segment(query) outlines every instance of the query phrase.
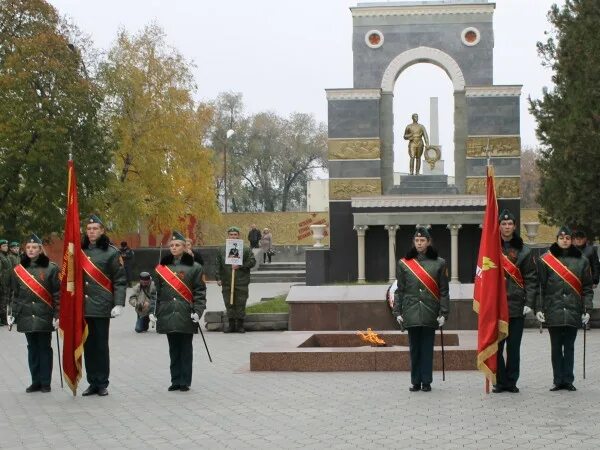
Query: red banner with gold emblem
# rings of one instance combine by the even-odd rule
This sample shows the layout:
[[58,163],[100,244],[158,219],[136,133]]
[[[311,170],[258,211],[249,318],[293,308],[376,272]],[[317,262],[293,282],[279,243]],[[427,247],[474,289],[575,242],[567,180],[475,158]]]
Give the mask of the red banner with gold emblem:
[[580,296],[583,294],[583,289],[581,280],[574,274],[563,264],[553,255],[549,251],[541,257],[541,260],[561,278]]
[[64,378],[75,396],[77,387],[82,375],[82,362],[83,346],[88,334],[88,330],[84,315],[83,271],[81,262],[82,258],[76,175],[73,161],[69,160],[68,165],[68,180],[66,214],[63,250],[63,257],[60,276],[61,285],[60,290],[60,329],[63,340],[63,358]]
[[[487,380],[496,383],[498,342],[508,337],[508,325],[509,317],[505,278],[502,269],[501,271],[503,254],[501,248],[498,218],[498,209],[494,183],[494,172],[492,166],[487,166],[487,201],[477,263],[477,270],[474,287],[474,298],[473,309],[478,315],[478,335],[477,368],[484,373]],[[489,384],[486,380],[486,388],[489,389]]]
[[17,276],[23,283],[26,286],[41,300],[45,303],[51,308],[53,308],[53,302],[52,297],[50,293],[45,287],[41,285],[37,279],[31,274],[20,264],[14,268],[14,271]]
[[440,292],[439,287],[435,279],[422,267],[420,263],[413,258],[409,259],[402,258],[401,261],[413,274],[428,290],[439,302],[440,296]]
[[158,264],[155,269],[159,276],[167,283],[180,295],[190,304],[193,302],[193,296],[192,292],[187,285],[185,285],[181,279],[177,275],[164,265]]

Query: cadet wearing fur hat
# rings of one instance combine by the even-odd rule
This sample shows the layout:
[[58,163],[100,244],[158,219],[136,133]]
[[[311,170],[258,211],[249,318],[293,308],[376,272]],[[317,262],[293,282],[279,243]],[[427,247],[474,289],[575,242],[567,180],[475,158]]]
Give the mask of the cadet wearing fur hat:
[[11,307],[12,315],[8,317],[9,324],[16,323],[18,331],[24,333],[27,340],[28,360],[31,377],[31,385],[25,389],[27,393],[39,391],[44,392],[51,392],[51,378],[53,362],[53,354],[51,344],[51,334],[58,326],[60,284],[58,278],[59,267],[50,261],[43,252],[42,241],[33,233],[25,244],[25,252],[19,264],[14,268],[12,284],[13,288],[13,298]]
[[[505,208],[499,216],[499,226],[503,253],[502,264],[506,281],[506,286],[509,314],[509,332],[507,338],[499,342],[497,356],[498,363],[497,376],[497,382],[492,391],[498,393],[505,391],[515,393],[519,392],[517,384],[520,372],[520,349],[524,326],[524,316],[533,310],[537,301],[538,291],[538,282],[536,265],[530,248],[523,241],[516,231],[515,216]],[[507,352],[506,362],[503,355],[505,344]]]
[[109,384],[110,363],[109,354],[109,331],[110,319],[120,315],[125,304],[126,290],[126,277],[119,251],[115,246],[111,245],[103,224],[99,217],[95,215],[90,215],[86,224],[86,234],[82,242],[82,248],[86,258],[82,258],[84,273],[84,313],[88,328],[88,336],[84,344],[84,356],[87,378],[89,386],[81,395],[85,396],[96,395],[103,396],[108,394],[107,388]]
[[593,295],[591,274],[589,262],[576,247],[572,246],[571,231],[568,227],[564,226],[559,229],[556,242],[552,244],[550,248],[541,258],[540,271],[539,275],[541,288],[541,295],[536,306],[536,318],[548,327],[551,343],[551,353],[554,386],[549,390],[554,391],[562,390],[575,391],[573,370],[574,366],[574,345],[578,329],[589,321],[590,316],[588,312],[593,307],[592,302]]
[[427,229],[419,226],[414,233],[413,246],[404,258],[398,262],[396,272],[397,284],[393,312],[399,324],[408,330],[411,365],[411,392],[422,390],[426,392],[431,390],[433,363],[433,353],[435,330],[439,327],[443,327],[449,313],[449,289],[445,259],[439,258],[435,249],[431,245],[431,237]]
[[201,265],[194,261],[194,257],[186,252],[186,243],[185,238],[181,233],[174,231],[169,245],[170,254],[164,257],[156,268],[156,282],[158,301],[157,318],[151,313],[150,320],[157,323],[157,333],[167,334],[169,346],[171,381],[168,391],[189,391],[192,379],[193,345],[193,334],[197,332],[201,317],[206,307],[206,286],[203,280],[203,270]]
[[[232,332],[245,333],[244,329],[245,309],[249,291],[248,286],[250,282],[250,270],[256,263],[254,255],[249,247],[243,247],[243,266],[225,264],[225,248],[223,247],[217,252],[216,267],[216,278],[218,285],[222,287],[222,293],[225,306],[227,313],[229,326],[224,328],[224,333]],[[227,231],[227,239],[240,239],[240,231],[238,227],[232,226]],[[236,270],[234,291],[233,298],[233,305],[230,304],[232,270]]]

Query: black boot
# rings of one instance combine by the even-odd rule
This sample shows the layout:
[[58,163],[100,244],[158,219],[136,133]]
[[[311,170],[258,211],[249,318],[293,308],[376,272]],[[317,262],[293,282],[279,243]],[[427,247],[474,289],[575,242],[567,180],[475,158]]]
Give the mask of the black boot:
[[224,328],[223,332],[226,333],[231,333],[236,331],[235,322],[235,320],[233,319],[229,319],[228,322],[228,326],[225,326],[224,324]]
[[236,326],[236,332],[241,333],[245,333],[244,324],[244,320],[242,319],[238,319],[237,318],[235,328]]

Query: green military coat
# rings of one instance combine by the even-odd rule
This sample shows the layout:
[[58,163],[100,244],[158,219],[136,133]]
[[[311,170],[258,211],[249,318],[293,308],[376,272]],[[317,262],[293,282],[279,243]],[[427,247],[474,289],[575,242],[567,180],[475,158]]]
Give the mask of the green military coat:
[[593,296],[591,271],[589,262],[576,247],[572,246],[567,249],[561,249],[555,242],[548,251],[553,255],[574,274],[582,281],[582,295],[580,295],[565,281],[555,271],[551,269],[541,260],[539,272],[541,291],[541,296],[535,309],[544,313],[545,323],[548,327],[569,326],[578,328],[582,327],[581,315],[593,308],[592,300]]
[[523,317],[523,312],[524,306],[528,306],[534,311],[539,293],[539,289],[536,265],[530,248],[524,244],[522,238],[515,234],[509,242],[508,249],[503,245],[503,252],[513,264],[519,268],[525,285],[522,287],[509,275],[504,270],[509,311],[509,317]]
[[49,261],[46,255],[41,254],[35,261],[30,260],[27,256],[23,256],[21,264],[52,296],[52,307],[42,300],[13,272],[12,281],[13,294],[12,305],[12,312],[19,332],[29,333],[34,332],[52,332],[54,329],[52,321],[59,316],[59,303],[60,283],[58,277],[59,269],[57,265]]
[[[254,255],[249,247],[245,247],[243,251],[243,264],[240,268],[236,270],[235,279],[235,286],[236,290],[241,289],[247,289],[250,282],[250,269],[255,266],[256,262]],[[232,272],[232,266],[228,264],[225,264],[225,247],[221,247],[217,253],[216,264],[216,273],[215,277],[217,281],[221,281],[223,287],[229,288],[231,284]]]
[[85,237],[82,243],[83,252],[89,257],[96,267],[102,271],[112,282],[112,292],[110,292],[99,284],[84,271],[84,297],[85,317],[96,318],[110,318],[112,308],[117,305],[124,306],[125,304],[127,282],[125,273],[118,249],[110,244],[108,237],[103,234],[97,242],[95,246],[91,246],[87,237]]
[[396,273],[398,287],[396,291],[393,312],[395,317],[402,316],[404,327],[424,327],[438,328],[437,318],[441,316],[448,317],[449,311],[449,289],[445,259],[439,258],[435,250],[429,246],[425,253],[418,253],[414,247],[410,250],[405,259],[415,259],[437,283],[440,293],[439,301],[400,260],[397,264]]
[[175,333],[193,334],[197,332],[198,325],[192,321],[191,314],[196,312],[200,318],[206,308],[206,286],[203,280],[203,270],[201,265],[195,262],[193,257],[185,252],[179,261],[175,261],[173,255],[167,255],[160,262],[178,276],[181,281],[192,291],[193,299],[191,304],[157,273],[155,275],[157,294],[157,332],[162,334]]

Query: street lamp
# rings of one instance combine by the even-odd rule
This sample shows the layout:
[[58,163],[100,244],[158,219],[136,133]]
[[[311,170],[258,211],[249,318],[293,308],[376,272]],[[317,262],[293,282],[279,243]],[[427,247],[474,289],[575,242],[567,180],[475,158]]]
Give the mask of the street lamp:
[[227,142],[235,133],[234,129],[229,129],[226,133],[226,138],[224,142],[224,209],[226,214],[228,212],[228,208],[227,185]]

